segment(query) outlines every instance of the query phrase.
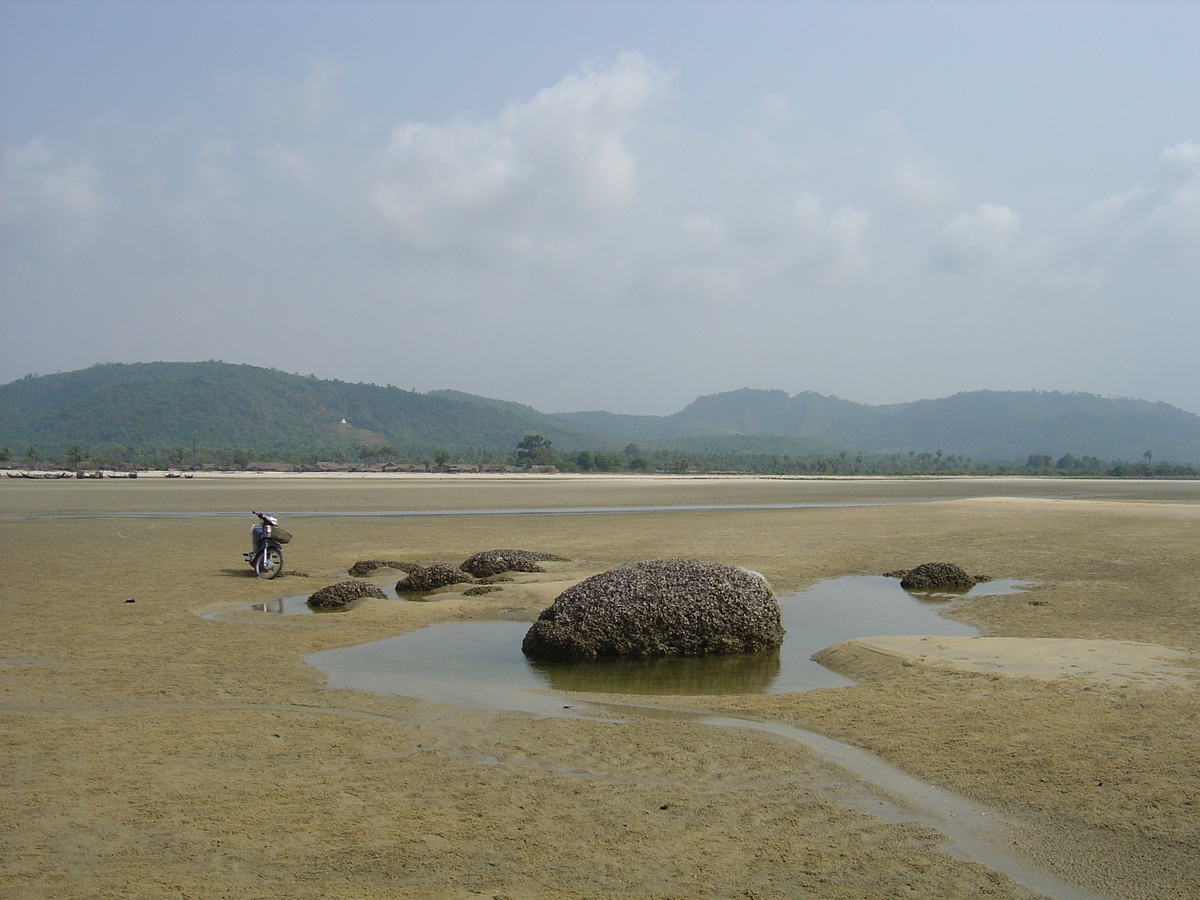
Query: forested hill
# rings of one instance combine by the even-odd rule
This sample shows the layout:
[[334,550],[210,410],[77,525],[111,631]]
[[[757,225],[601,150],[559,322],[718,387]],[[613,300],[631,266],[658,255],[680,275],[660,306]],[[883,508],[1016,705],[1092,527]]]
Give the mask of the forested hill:
[[1162,402],[1104,398],[1087,393],[981,391],[957,394],[947,398],[881,406],[871,406],[809,392],[791,396],[782,391],[745,389],[700,397],[683,410],[670,416],[626,416],[603,412],[563,413],[559,416],[581,426],[643,441],[672,440],[710,435],[771,435],[810,439],[872,453],[943,451],[977,459],[1024,461],[1031,454],[1093,456],[1108,459],[1139,460],[1149,451],[1154,458],[1192,463],[1200,461],[1200,417]]
[[57,459],[70,448],[93,452],[119,447],[155,450],[160,457],[174,450],[242,449],[261,460],[303,455],[310,458],[359,458],[365,449],[372,458],[412,461],[446,452],[457,458],[509,458],[525,435],[538,434],[551,441],[557,453],[621,451],[634,441],[645,451],[656,450],[718,457],[739,453],[801,458],[855,454],[946,454],[978,461],[1023,462],[1033,454],[1139,461],[1149,452],[1156,461],[1200,463],[1200,417],[1163,403],[1105,398],[1081,393],[982,391],[902,404],[871,406],[817,394],[747,389],[701,397],[671,416],[628,416],[596,411],[550,415],[525,405],[446,390],[422,394],[391,387],[323,380],[258,367],[213,362],[105,364],[74,372],[26,377],[0,387],[0,447],[17,459],[33,450],[39,459]]
[[73,372],[24,378],[0,387],[0,445],[19,455],[31,446],[44,458],[51,458],[74,445],[90,451],[115,446],[205,448],[242,448],[263,455],[346,450],[357,444],[394,447],[399,457],[412,458],[442,450],[461,451],[478,448],[512,450],[526,433],[539,433],[561,445],[608,448],[614,440],[524,406],[448,392],[421,394],[395,388],[317,379],[264,368],[210,361],[193,363],[104,364]]

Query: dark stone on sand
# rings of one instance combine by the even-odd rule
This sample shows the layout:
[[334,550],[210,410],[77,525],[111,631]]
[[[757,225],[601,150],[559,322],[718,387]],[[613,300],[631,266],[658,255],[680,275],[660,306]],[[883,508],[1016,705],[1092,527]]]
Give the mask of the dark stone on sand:
[[477,578],[485,578],[510,571],[534,573],[545,572],[543,568],[536,564],[540,561],[566,561],[564,557],[553,554],[509,549],[496,549],[476,553],[461,564],[459,568]]
[[922,564],[907,572],[901,580],[901,585],[905,590],[918,591],[967,591],[977,583],[977,579],[966,572],[960,567],[952,563],[931,562]]
[[383,591],[376,586],[367,582],[355,580],[347,580],[322,588],[308,598],[307,603],[310,607],[329,608],[342,607],[364,597],[371,597],[381,599],[388,599]]
[[392,568],[410,574],[422,567],[418,563],[389,560],[359,560],[349,570],[349,574],[353,577],[360,577],[368,574],[380,568]]
[[540,616],[525,635],[522,648],[528,657],[547,659],[613,657],[646,658],[756,652],[780,647],[784,636],[779,605],[765,577],[737,566],[680,559],[660,559],[630,564],[589,578],[565,590]]
[[472,583],[475,579],[460,568],[446,564],[438,564],[431,566],[419,568],[397,583],[396,591],[400,593],[417,593],[431,591],[444,586],[461,583]]
[[463,596],[479,596],[504,590],[500,587],[495,585],[481,585],[475,587],[469,588],[463,591]]

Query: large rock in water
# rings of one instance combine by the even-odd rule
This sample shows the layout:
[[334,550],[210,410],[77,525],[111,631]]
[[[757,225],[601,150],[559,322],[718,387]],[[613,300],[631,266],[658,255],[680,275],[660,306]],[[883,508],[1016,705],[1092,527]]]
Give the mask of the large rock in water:
[[539,617],[526,634],[521,648],[530,657],[547,659],[611,657],[645,658],[755,652],[780,647],[784,634],[778,602],[764,576],[736,566],[680,559],[663,559],[634,563],[591,577],[565,590]]
[[960,567],[952,563],[931,562],[922,564],[911,570],[901,580],[902,589],[914,591],[967,591],[976,584],[977,580]]
[[337,608],[346,606],[355,601],[364,597],[372,597],[380,599],[387,599],[386,594],[376,586],[368,582],[356,580],[347,580],[328,586],[317,591],[307,599],[307,603],[310,607],[321,608]]

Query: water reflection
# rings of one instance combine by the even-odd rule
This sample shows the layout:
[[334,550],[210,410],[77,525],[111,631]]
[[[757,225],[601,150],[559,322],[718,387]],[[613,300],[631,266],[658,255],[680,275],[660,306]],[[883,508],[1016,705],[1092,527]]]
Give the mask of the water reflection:
[[[895,579],[872,576],[851,576],[827,581],[780,599],[786,635],[781,649],[765,653],[653,660],[530,661],[521,653],[521,642],[530,623],[488,622],[440,624],[369,644],[317,652],[305,660],[328,675],[328,684],[470,706],[543,711],[530,692],[541,690],[580,692],[690,695],[778,693],[848,685],[852,682],[811,660],[812,653],[835,643],[857,637],[908,634],[975,637],[977,629],[938,614],[946,606],[910,596]],[[1006,593],[1021,589],[1017,582],[999,581],[977,585],[969,595]]]
[[310,607],[307,603],[307,595],[298,595],[273,599],[260,603],[250,604],[251,611],[281,615],[333,614],[351,609],[358,605],[357,601],[341,607]]
[[768,692],[781,671],[781,652],[776,649],[757,653],[732,654],[699,658],[671,658],[640,660],[609,659],[562,661],[528,661],[531,670],[554,690],[574,692],[630,693],[677,695],[750,694]]
[[[310,607],[307,602],[309,594],[289,596],[252,604],[248,607],[251,611],[282,615],[332,614],[352,610],[362,602],[356,601],[344,606],[334,607]],[[374,586],[380,589],[388,600],[410,602],[432,602],[440,600],[447,595],[434,593],[425,594],[413,593],[399,594],[395,588],[397,578],[393,578],[389,583],[381,584],[371,581]]]

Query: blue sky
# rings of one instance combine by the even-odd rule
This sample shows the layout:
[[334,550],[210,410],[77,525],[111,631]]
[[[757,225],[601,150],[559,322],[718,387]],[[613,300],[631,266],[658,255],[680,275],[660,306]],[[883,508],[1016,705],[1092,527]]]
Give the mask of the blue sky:
[[675,412],[697,395],[747,387],[820,392],[869,403],[898,402],[980,389],[1081,391],[1166,401],[1200,414],[1200,2],[1122,2],[481,2],[90,2],[0,0],[0,382],[105,362],[218,359],[421,390],[451,388],[530,404],[545,411]]

